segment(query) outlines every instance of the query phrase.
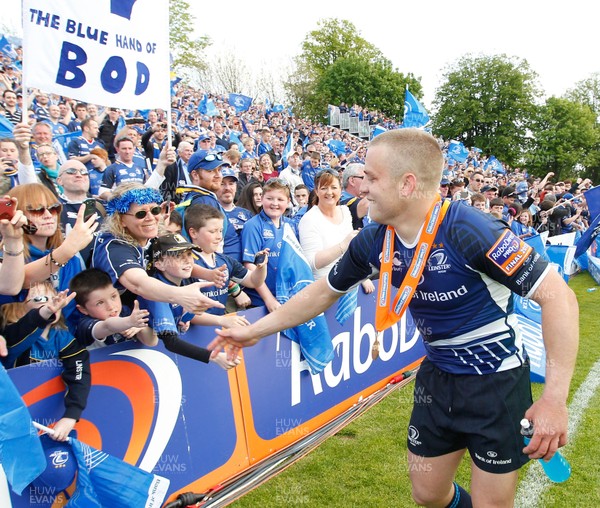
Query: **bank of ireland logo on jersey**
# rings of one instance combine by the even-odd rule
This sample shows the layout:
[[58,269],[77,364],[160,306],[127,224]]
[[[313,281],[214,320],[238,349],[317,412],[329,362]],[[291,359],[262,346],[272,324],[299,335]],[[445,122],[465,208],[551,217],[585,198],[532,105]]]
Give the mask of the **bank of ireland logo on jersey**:
[[512,275],[518,268],[522,266],[524,262],[531,254],[533,250],[531,246],[523,242],[509,230],[506,230],[495,243],[490,250],[486,253],[486,257],[490,260],[504,272],[508,275]]

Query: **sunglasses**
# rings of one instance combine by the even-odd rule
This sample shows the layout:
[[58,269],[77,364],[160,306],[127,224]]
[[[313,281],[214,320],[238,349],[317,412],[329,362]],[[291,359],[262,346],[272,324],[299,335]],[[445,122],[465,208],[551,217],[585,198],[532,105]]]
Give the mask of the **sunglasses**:
[[203,161],[210,162],[217,160],[221,160],[223,159],[222,154],[218,153],[212,153],[208,154],[204,157]]
[[162,207],[158,205],[152,207],[149,211],[145,210],[138,210],[137,212],[133,213],[125,213],[122,215],[128,215],[133,216],[137,219],[140,220],[144,219],[147,215],[149,213],[150,213],[154,216],[158,216],[161,212],[162,211]]
[[339,178],[339,172],[336,171],[331,169],[326,169],[319,171],[315,176],[315,178],[319,178],[325,174],[329,174],[338,178]]
[[62,174],[75,175],[79,173],[83,176],[85,176],[89,174],[89,172],[86,168],[82,169],[74,168],[69,168],[65,170],[60,174]]
[[50,299],[50,297],[46,295],[37,295],[39,296],[34,296],[34,297],[27,300],[27,302],[42,303],[47,303]]
[[56,203],[48,206],[43,206],[36,208],[30,206],[26,206],[26,211],[31,214],[39,216],[43,215],[47,211],[53,214],[58,215],[62,209],[62,205],[60,203]]

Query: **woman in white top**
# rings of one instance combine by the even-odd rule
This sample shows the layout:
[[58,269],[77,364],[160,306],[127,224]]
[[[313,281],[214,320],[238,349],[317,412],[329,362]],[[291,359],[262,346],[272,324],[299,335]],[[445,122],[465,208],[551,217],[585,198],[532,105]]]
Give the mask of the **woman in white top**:
[[[346,205],[339,205],[341,193],[341,184],[338,171],[327,169],[318,173],[315,177],[314,195],[311,208],[304,215],[299,223],[299,240],[304,253],[312,269],[315,280],[326,276],[335,263],[346,251],[350,242],[357,234],[359,230],[353,230],[351,213]],[[372,281],[368,280],[362,285],[366,293],[372,292],[374,288]]]

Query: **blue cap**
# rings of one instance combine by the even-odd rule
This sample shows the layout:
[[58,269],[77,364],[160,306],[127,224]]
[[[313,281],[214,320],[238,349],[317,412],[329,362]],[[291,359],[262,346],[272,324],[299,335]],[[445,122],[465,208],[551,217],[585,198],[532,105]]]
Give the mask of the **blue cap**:
[[190,158],[188,164],[188,170],[189,172],[200,169],[211,171],[216,169],[225,163],[223,162],[222,155],[214,150],[199,150],[194,152]]
[[237,181],[239,181],[239,180],[234,169],[229,166],[222,168],[221,173],[223,178],[229,177],[233,178]]
[[210,139],[210,136],[207,134],[200,134],[198,138],[198,142],[199,142]]
[[450,185],[450,181],[449,179],[444,177],[444,178],[441,179],[440,184],[441,185]]
[[64,490],[73,483],[77,469],[77,462],[69,443],[55,441],[45,434],[40,437],[47,465],[45,470],[32,483],[35,487],[42,488],[52,488],[54,492],[59,492]]

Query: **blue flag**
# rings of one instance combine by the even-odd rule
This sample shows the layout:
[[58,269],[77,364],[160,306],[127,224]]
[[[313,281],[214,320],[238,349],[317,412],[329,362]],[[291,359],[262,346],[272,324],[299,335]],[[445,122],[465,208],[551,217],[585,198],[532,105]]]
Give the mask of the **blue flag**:
[[229,104],[235,108],[237,114],[241,113],[248,110],[253,102],[252,98],[244,95],[231,93],[229,95]]
[[0,38],[0,52],[1,52],[13,60],[18,58],[18,55],[13,46],[7,39],[3,34]]
[[465,162],[468,156],[469,152],[462,142],[452,140],[448,147],[448,157],[460,163]]
[[[303,253],[300,245],[289,224],[284,222],[283,239],[279,257],[279,266],[276,282],[276,298],[280,303],[284,303],[314,281],[311,269]],[[320,373],[333,358],[334,353],[330,335],[324,315],[322,314],[305,323],[283,332],[287,337],[300,344],[300,349],[313,374]]]
[[484,170],[490,169],[498,173],[505,174],[505,172],[504,168],[502,164],[496,157],[492,155],[489,158],[484,166]]
[[40,440],[32,424],[31,416],[20,395],[8,375],[4,367],[0,366],[0,461],[13,491],[20,496],[22,491],[46,469],[46,460]]
[[372,133],[372,135],[371,139],[382,133],[387,131],[387,129],[379,125],[376,125]]
[[243,144],[242,143],[237,134],[233,131],[229,131],[229,138],[230,142],[234,142],[238,145],[240,152],[244,150]]
[[55,136],[54,135],[54,140],[59,142],[65,154],[68,153],[68,147],[71,141],[75,138],[81,136],[81,131],[75,131],[73,132],[69,132]]
[[12,123],[6,119],[7,118],[2,115],[0,115],[0,138],[6,137],[8,138],[12,138],[13,136],[13,131],[14,127]]
[[198,105],[198,110],[201,114],[206,115],[207,113],[207,105],[208,97],[205,93]]
[[422,128],[429,122],[429,115],[424,107],[411,93],[407,88],[405,92],[404,114],[404,118],[402,126],[403,128],[411,127]]
[[335,153],[335,155],[339,157],[341,154],[345,154],[346,150],[346,145],[343,141],[339,140],[331,139],[326,141],[326,145],[328,146],[331,151]]
[[293,137],[292,133],[289,133],[284,148],[282,155],[282,160],[283,168],[287,167],[288,163],[287,160],[289,156],[293,151]]
[[206,112],[205,114],[210,117],[216,116],[219,115],[219,112],[215,105],[213,100],[212,99],[208,99],[206,103]]
[[284,106],[281,104],[274,104],[272,111],[276,113],[282,112],[284,110]]
[[600,232],[600,186],[597,186],[584,192],[584,196],[586,200],[590,216],[590,223],[588,227],[577,241],[576,244],[576,248],[575,257],[578,258],[587,251],[597,237]]
[[249,136],[250,134],[247,127],[245,122],[244,119],[241,118],[240,120],[241,120],[242,129],[245,134]]
[[69,442],[78,465],[78,471],[75,492],[67,504],[67,508],[100,508],[161,507],[171,481],[167,479],[142,470],[104,452],[95,449],[73,438],[69,438]]

